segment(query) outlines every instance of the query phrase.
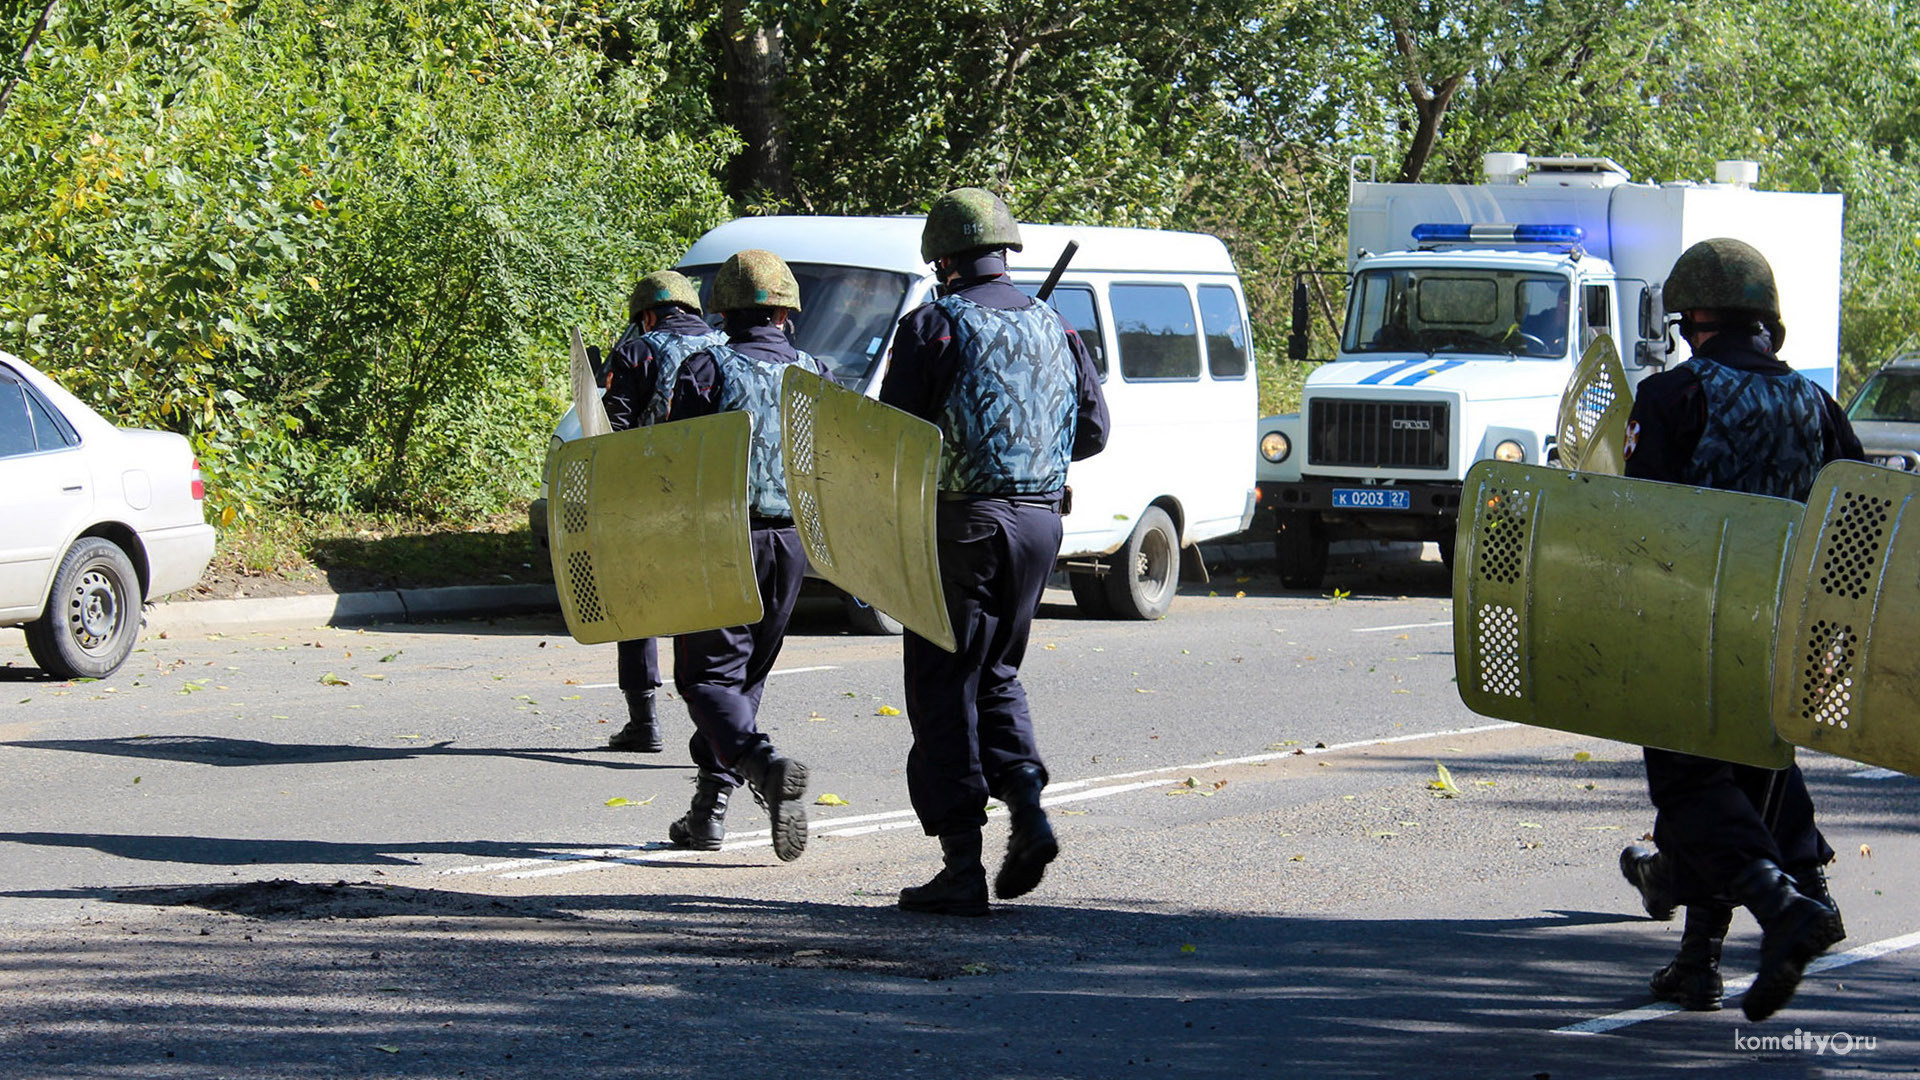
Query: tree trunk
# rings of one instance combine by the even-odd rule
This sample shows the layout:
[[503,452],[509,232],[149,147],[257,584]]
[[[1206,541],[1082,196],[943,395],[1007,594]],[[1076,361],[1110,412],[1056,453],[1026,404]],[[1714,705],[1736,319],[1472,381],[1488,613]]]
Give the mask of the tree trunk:
[[1413,139],[1397,179],[1401,183],[1416,183],[1431,155],[1439,134],[1439,128],[1453,97],[1465,80],[1462,74],[1449,75],[1436,86],[1429,86],[1421,70],[1421,56],[1410,27],[1404,22],[1396,20],[1393,28],[1395,44],[1403,62],[1404,83],[1417,115],[1417,123]]
[[51,13],[58,0],[47,0],[36,23],[26,37],[18,59],[18,74],[8,79],[4,87],[0,89],[0,117],[4,115],[19,81],[23,78],[32,52],[50,20]]
[[730,0],[722,17],[725,108],[727,119],[745,143],[729,167],[729,194],[739,202],[791,204],[793,189],[788,130],[782,100],[786,70],[783,26],[777,21],[764,26],[750,19],[749,5],[741,0]]

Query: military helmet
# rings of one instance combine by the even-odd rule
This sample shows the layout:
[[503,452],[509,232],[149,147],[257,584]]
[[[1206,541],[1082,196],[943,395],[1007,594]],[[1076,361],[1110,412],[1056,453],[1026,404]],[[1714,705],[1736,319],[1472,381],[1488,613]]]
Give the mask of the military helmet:
[[996,248],[1023,249],[1018,227],[1006,205],[996,196],[985,189],[968,187],[951,190],[934,201],[927,214],[921,241],[922,259],[930,263],[940,258],[980,249]]
[[629,310],[630,320],[637,323],[644,312],[669,303],[678,304],[697,314],[703,313],[697,289],[689,279],[674,270],[664,270],[644,276],[635,286],[629,298]]
[[1740,240],[1725,237],[1703,240],[1689,247],[1676,261],[1663,288],[1662,301],[1665,310],[1676,313],[1697,309],[1748,311],[1777,321],[1780,317],[1777,287],[1769,262],[1757,249]]
[[785,261],[772,252],[750,248],[731,256],[716,275],[711,294],[711,304],[717,311],[726,312],[755,308],[783,308],[795,311],[802,310],[798,283]]

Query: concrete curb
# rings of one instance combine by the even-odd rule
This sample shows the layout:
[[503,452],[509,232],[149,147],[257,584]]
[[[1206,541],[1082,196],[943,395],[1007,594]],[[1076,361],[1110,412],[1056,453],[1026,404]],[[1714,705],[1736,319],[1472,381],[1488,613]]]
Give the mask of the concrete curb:
[[351,626],[555,612],[560,608],[554,585],[519,585],[454,587],[210,601],[179,601],[152,605],[145,614],[147,632],[175,634],[229,632],[319,626]]
[[[556,587],[550,584],[465,586],[248,599],[160,602],[145,611],[146,633],[189,634],[239,632],[321,626],[356,626],[515,615],[555,613],[560,610]],[[1241,542],[1235,537],[1231,542],[1202,544],[1202,554],[1210,565],[1243,565],[1272,559],[1270,544]]]

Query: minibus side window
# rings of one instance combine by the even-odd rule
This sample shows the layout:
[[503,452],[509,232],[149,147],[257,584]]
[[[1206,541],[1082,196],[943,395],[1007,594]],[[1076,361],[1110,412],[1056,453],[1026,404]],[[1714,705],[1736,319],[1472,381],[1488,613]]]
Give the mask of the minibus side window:
[[1131,284],[1111,286],[1109,294],[1118,340],[1121,375],[1127,380],[1194,379],[1199,377],[1201,347],[1191,298],[1185,286],[1174,284]]
[[[1089,286],[1060,286],[1049,296],[1048,303],[1058,311],[1074,329],[1087,349],[1102,380],[1107,376],[1108,363],[1103,334],[1096,308],[1094,294]],[[1037,294],[1038,286],[1022,284],[1021,289],[1031,295]]]
[[1243,379],[1249,368],[1247,332],[1234,291],[1230,287],[1217,285],[1201,285],[1198,291],[1200,311],[1205,334],[1209,372],[1215,379]]

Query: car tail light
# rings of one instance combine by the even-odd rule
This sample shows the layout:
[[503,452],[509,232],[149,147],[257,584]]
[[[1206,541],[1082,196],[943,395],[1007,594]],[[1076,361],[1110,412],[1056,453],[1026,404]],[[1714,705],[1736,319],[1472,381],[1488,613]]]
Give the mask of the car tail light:
[[196,456],[192,463],[191,497],[197,501],[205,500],[205,485],[201,471],[201,465]]

